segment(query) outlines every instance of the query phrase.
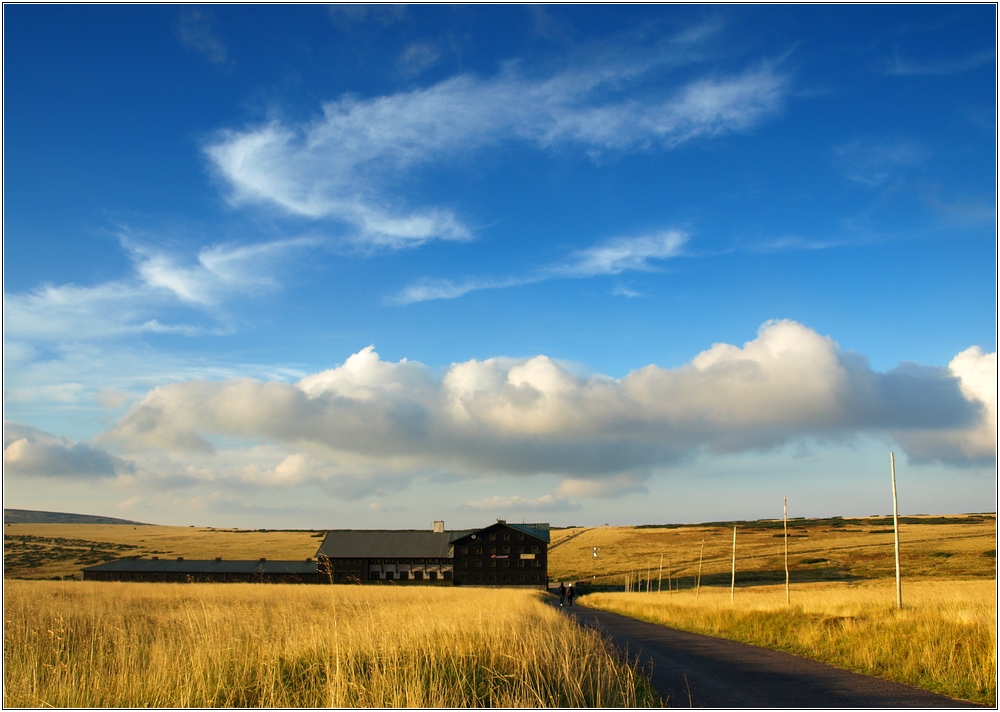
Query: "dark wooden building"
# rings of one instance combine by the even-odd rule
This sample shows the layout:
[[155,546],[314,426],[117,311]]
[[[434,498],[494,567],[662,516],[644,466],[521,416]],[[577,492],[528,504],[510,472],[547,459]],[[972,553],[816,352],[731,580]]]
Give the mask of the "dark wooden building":
[[327,583],[328,579],[320,573],[318,562],[311,559],[303,561],[233,560],[214,559],[210,560],[160,559],[156,557],[148,559],[132,557],[83,568],[83,580],[154,582],[243,582],[266,583]]
[[403,585],[451,585],[545,587],[547,583],[547,549],[549,538],[549,524],[510,524],[500,520],[484,529],[445,531],[442,522],[435,522],[434,530],[337,530],[328,532],[317,554],[321,573],[325,573],[331,583],[393,583]]

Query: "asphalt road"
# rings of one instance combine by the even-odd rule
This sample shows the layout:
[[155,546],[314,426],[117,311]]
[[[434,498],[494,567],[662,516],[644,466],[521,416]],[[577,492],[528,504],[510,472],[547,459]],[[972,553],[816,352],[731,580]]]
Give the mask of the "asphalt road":
[[599,629],[634,660],[637,656],[641,664],[651,672],[652,685],[669,706],[745,708],[764,707],[917,707],[976,707],[971,703],[960,701],[907,685],[855,673],[786,653],[678,630],[590,608],[575,605],[561,609],[582,624]]

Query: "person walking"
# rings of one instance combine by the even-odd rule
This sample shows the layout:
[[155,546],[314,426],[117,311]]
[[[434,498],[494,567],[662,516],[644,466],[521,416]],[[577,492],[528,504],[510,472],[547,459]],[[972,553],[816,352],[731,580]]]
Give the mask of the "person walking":
[[567,601],[570,608],[573,604],[573,600],[575,592],[574,584],[571,583],[568,588],[566,592]]
[[564,584],[561,581],[558,590],[559,599],[560,603],[561,608],[565,603],[566,596],[567,590]]

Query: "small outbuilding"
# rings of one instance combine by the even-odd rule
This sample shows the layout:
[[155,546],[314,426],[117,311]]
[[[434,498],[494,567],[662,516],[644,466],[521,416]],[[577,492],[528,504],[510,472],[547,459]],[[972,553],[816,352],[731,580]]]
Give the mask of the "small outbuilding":
[[326,577],[320,575],[318,562],[311,559],[303,561],[235,560],[225,560],[218,558],[211,560],[186,560],[182,557],[171,559],[129,557],[89,567],[83,569],[83,579],[98,581],[175,582],[243,582],[266,583],[327,583]]

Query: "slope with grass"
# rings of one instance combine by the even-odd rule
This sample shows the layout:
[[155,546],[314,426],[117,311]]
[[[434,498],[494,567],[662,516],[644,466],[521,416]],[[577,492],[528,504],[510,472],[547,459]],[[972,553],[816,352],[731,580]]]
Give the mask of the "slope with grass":
[[871,581],[860,584],[840,583],[796,584],[791,589],[791,605],[786,604],[784,586],[762,586],[737,590],[731,603],[729,590],[717,588],[656,593],[595,593],[581,597],[581,604],[680,629],[790,652],[851,670],[918,686],[947,696],[995,706],[997,677],[995,580],[934,580],[908,581],[904,588],[905,610],[895,611],[895,589],[893,580]]
[[627,664],[594,632],[581,629],[541,601],[542,593],[522,591],[392,588],[343,587],[230,584],[190,585],[28,581],[6,581],[4,603],[4,707],[648,707],[659,702],[642,675]]

